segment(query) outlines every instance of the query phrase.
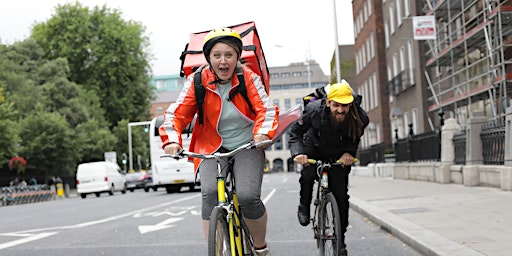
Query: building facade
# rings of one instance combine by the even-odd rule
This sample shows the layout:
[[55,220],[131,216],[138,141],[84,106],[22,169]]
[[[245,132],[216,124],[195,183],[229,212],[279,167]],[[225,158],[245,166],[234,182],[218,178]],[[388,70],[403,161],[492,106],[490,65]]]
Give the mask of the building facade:
[[387,91],[387,83],[388,81],[386,65],[386,49],[383,43],[385,38],[382,11],[382,1],[378,0],[353,0],[353,7],[354,31],[354,48],[356,64],[356,75],[357,93],[363,96],[362,105],[363,109],[367,111],[370,122],[365,131],[366,136],[362,138],[363,145],[382,145],[386,151],[393,148],[392,139],[392,134],[390,122],[390,114],[389,97]]
[[430,96],[424,73],[424,41],[414,40],[413,35],[413,16],[417,16],[419,9],[415,1],[403,0],[385,0],[383,3],[383,15],[384,25],[387,75],[388,79],[387,84],[387,93],[389,98],[391,127],[392,134],[395,139],[407,137],[410,133],[417,134],[436,130],[437,128],[433,120],[429,117],[429,113],[427,103]]

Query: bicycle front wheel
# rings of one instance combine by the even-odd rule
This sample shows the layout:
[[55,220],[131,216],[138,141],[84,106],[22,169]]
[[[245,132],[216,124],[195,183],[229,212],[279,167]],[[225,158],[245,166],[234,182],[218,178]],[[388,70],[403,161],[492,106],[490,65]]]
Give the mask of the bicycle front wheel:
[[226,211],[221,207],[214,207],[211,214],[209,223],[208,242],[208,256],[231,256],[231,252],[229,235],[228,224],[226,218]]
[[342,242],[341,225],[341,221],[338,206],[334,196],[331,192],[325,195],[325,199],[321,203],[319,213],[319,248],[321,256],[339,255]]

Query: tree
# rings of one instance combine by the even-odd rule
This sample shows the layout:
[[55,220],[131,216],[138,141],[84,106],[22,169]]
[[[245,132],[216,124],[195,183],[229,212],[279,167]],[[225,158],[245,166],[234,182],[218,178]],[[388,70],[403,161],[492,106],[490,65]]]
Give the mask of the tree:
[[104,153],[110,151],[114,151],[116,146],[118,142],[118,138],[106,127],[98,129],[98,127],[101,127],[98,120],[93,119],[81,124],[76,127],[75,132],[77,136],[77,145],[81,145],[78,148],[80,157],[79,161],[80,163],[84,162],[103,161],[104,159]]
[[8,162],[11,157],[16,155],[17,151],[17,145],[19,141],[17,125],[15,119],[16,111],[13,109],[12,104],[7,103],[3,95],[3,89],[4,88],[0,87],[0,166]]
[[48,177],[48,174],[65,176],[74,174],[79,157],[79,145],[76,140],[76,134],[69,126],[65,118],[57,112],[46,112],[41,104],[37,103],[31,117],[23,119],[20,124],[20,136],[23,142],[21,147],[20,154],[26,157],[27,161],[30,163],[26,171],[34,175],[39,175],[43,174]]
[[77,2],[73,4],[58,5],[54,16],[46,22],[35,25],[32,31],[32,38],[36,40],[44,50],[45,56],[49,59],[67,58],[70,69],[69,76],[70,80],[96,93],[100,98],[101,105],[112,128],[118,121],[125,118],[131,120],[147,120],[149,106],[152,96],[152,91],[150,83],[150,67],[149,63],[151,56],[148,52],[149,40],[144,34],[145,28],[138,22],[121,20],[121,11],[114,9],[110,9],[105,6],[95,8],[91,10]]

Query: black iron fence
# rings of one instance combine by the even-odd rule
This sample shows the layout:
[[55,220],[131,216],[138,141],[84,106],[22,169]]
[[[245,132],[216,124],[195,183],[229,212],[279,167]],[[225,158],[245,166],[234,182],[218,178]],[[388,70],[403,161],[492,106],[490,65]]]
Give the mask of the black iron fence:
[[438,132],[432,131],[434,132],[429,132],[415,135],[411,135],[406,138],[398,139],[395,145],[395,162],[413,162],[427,160],[440,161],[440,148],[441,144],[440,135]]
[[360,165],[365,166],[369,164],[370,163],[374,163],[385,162],[384,155],[384,145],[385,144],[381,143],[379,144],[373,145],[370,147],[363,150],[359,150],[358,152],[358,156],[360,163]]
[[455,134],[452,140],[454,144],[454,160],[455,164],[460,165],[464,165],[466,162],[466,139],[467,141],[466,134],[466,130],[463,130],[462,132]]
[[487,165],[504,165],[505,147],[505,119],[497,119],[499,120],[494,120],[484,125],[481,132],[480,136],[482,143],[483,163]]

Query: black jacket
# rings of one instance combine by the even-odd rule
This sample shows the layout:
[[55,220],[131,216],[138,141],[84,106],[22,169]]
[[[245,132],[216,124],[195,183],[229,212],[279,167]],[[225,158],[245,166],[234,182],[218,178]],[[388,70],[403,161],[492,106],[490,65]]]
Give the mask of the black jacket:
[[[290,137],[289,142],[289,147],[291,152],[292,158],[300,154],[307,154],[308,158],[332,162],[338,160],[346,151],[355,157],[360,142],[360,138],[353,139],[349,136],[348,129],[343,127],[339,130],[334,129],[330,120],[330,110],[326,105],[326,98],[307,104],[303,113],[302,121],[297,123],[292,126],[289,132]],[[359,110],[359,115],[363,124],[363,130],[368,125],[369,121],[367,114],[357,103],[352,105]]]

